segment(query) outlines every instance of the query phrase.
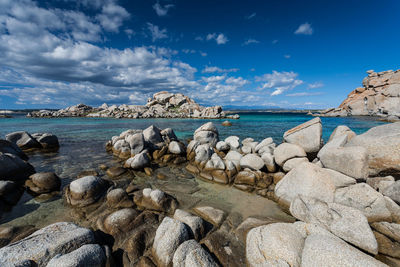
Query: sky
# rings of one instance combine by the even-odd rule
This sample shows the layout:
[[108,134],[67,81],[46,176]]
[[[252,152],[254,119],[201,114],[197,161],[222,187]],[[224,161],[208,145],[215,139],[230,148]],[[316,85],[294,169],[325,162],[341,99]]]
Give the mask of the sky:
[[0,0],[0,109],[49,108],[60,108],[81,103],[97,106],[103,103],[114,104],[144,104],[153,93],[160,91],[180,92],[205,105],[221,105],[226,108],[267,108],[318,109],[338,106],[352,90],[360,86],[367,70],[383,71],[400,69],[400,1],[344,0],[331,1],[323,0],[236,1],[218,0],[60,0],[46,1],[22,0]]

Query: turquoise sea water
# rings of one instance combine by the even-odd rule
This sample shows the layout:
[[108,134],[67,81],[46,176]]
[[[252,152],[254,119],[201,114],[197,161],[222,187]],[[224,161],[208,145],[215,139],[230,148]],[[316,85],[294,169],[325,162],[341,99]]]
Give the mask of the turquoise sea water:
[[[102,118],[27,118],[23,116],[16,116],[12,118],[0,119],[0,138],[4,138],[7,133],[18,131],[26,131],[30,133],[43,132],[49,132],[58,136],[60,144],[59,152],[46,153],[36,152],[28,153],[29,161],[35,168],[37,172],[48,171],[54,172],[61,177],[63,186],[67,184],[77,176],[82,170],[97,169],[101,163],[110,166],[118,164],[111,154],[106,153],[104,146],[107,140],[127,129],[144,129],[153,124],[162,129],[169,127],[173,129],[179,138],[185,140],[192,137],[194,130],[210,120],[190,119],[124,119]],[[257,142],[267,137],[273,137],[277,144],[282,143],[283,132],[313,118],[304,114],[278,113],[242,113],[240,120],[230,120],[233,125],[229,127],[225,127],[220,124],[226,119],[212,120],[218,128],[221,139],[231,135],[236,135],[243,139],[252,136]],[[44,205],[48,205],[48,210],[44,210],[40,215],[35,215],[34,210],[44,207],[25,192],[18,205],[13,208],[12,212],[4,214],[0,220],[0,224],[12,221],[24,216],[37,216],[26,220],[30,222],[40,220],[46,221],[46,216],[50,216],[62,207],[60,198]],[[384,123],[372,118],[352,117],[354,118],[322,118],[323,128],[323,139],[327,140],[332,131],[339,125],[347,125],[358,134],[362,133],[375,126],[383,124]],[[211,192],[209,188],[204,194]],[[236,202],[230,206],[237,206]],[[214,190],[215,186],[209,187]]]

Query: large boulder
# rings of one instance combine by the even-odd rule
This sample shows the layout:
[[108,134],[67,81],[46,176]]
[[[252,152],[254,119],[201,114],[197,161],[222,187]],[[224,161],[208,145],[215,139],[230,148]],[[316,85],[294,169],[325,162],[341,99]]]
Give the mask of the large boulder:
[[129,135],[125,138],[129,145],[131,155],[135,155],[138,154],[144,150],[145,146],[145,140],[143,134],[144,133],[134,133],[136,134]]
[[157,229],[153,245],[153,255],[157,262],[159,266],[170,266],[172,262],[174,254],[178,247],[184,242],[189,239],[190,235],[189,236],[190,231],[189,227],[185,224],[177,220],[173,219],[169,217],[165,217],[162,222]]
[[41,147],[41,148],[48,149],[58,149],[60,145],[58,139],[56,135],[48,133],[35,133],[31,135],[40,143]]
[[297,267],[301,266],[301,255],[304,244],[304,238],[295,228],[292,224],[286,223],[276,223],[254,228],[247,233],[246,248],[246,258],[249,266],[288,266]]
[[352,147],[342,147],[332,148],[324,150],[324,153],[319,153],[318,155],[324,167],[335,170],[352,177],[365,180],[368,176],[368,156],[367,151],[364,147],[358,146]]
[[374,175],[386,170],[395,170],[400,171],[400,122],[396,123],[392,123],[375,127],[360,135],[358,135],[351,139],[345,146],[361,146],[366,148],[368,156],[369,175]]
[[30,260],[34,262],[36,266],[45,266],[54,257],[59,254],[63,255],[71,252],[86,244],[95,244],[95,235],[91,230],[80,227],[72,223],[66,222],[59,222],[40,229],[24,239],[8,245],[0,249],[0,266],[19,266],[19,263]]
[[145,141],[149,146],[150,147],[154,149],[159,147],[163,140],[160,129],[153,125],[151,125],[143,131],[143,136]]
[[0,151],[1,153],[5,153],[12,154],[19,157],[24,160],[28,160],[28,158],[27,156],[16,144],[9,141],[0,139]]
[[58,254],[50,260],[46,267],[65,267],[82,266],[101,267],[106,265],[107,261],[106,249],[108,249],[97,244],[86,244],[75,250],[69,253],[62,255]]
[[264,162],[262,158],[255,154],[248,154],[246,155],[240,159],[240,166],[243,168],[249,168],[253,170],[259,170],[263,168],[264,166]]
[[391,213],[387,207],[386,202],[383,195],[375,190],[366,183],[358,183],[350,186],[337,189],[335,193],[334,202],[344,205],[352,207],[358,209],[363,212],[366,217],[367,217],[369,222],[382,221],[386,221],[391,220]]
[[392,182],[381,191],[383,195],[384,195],[390,198],[398,204],[400,205],[400,180],[395,181],[397,182]]
[[14,132],[6,135],[6,140],[16,144],[19,147],[23,150],[32,149],[42,148],[41,144],[33,137],[27,132],[23,131],[19,131],[21,132]]
[[288,160],[294,158],[306,157],[306,153],[302,147],[295,144],[285,143],[281,144],[275,148],[274,153],[275,163],[282,167],[284,163]]
[[147,154],[146,151],[142,151],[141,153],[135,155],[127,160],[126,161],[124,165],[125,167],[135,169],[133,170],[138,170],[142,169],[150,164],[150,159]]
[[235,136],[230,136],[225,139],[225,142],[229,145],[230,149],[237,150],[239,149],[240,145],[239,141],[239,137]]
[[28,181],[27,179],[26,184],[26,185],[29,189],[31,191],[37,194],[41,194],[48,193],[59,190],[61,185],[61,181],[59,177],[54,173],[50,172],[44,172],[42,173],[36,173],[30,176]]
[[109,185],[107,181],[103,179],[96,176],[84,176],[84,177],[77,179],[72,182],[66,187],[65,196],[68,203],[73,206],[80,207],[86,206],[92,204],[98,200],[103,197]]
[[177,209],[174,214],[173,218],[182,222],[189,226],[191,230],[192,234],[191,236],[193,236],[197,241],[201,240],[204,236],[206,232],[206,226],[205,221],[201,218],[183,210],[179,209]]
[[298,145],[302,147],[307,153],[318,152],[321,146],[322,138],[322,126],[321,121],[319,117],[317,117],[285,132],[283,137],[284,137],[285,142]]
[[352,267],[365,266],[369,266],[373,267],[377,266],[382,267],[386,265],[370,256],[349,245],[339,238],[333,235],[323,234],[311,234],[306,238],[302,255],[302,266],[324,266],[328,267],[345,266]]
[[209,144],[213,147],[215,147],[215,146],[219,140],[219,136],[218,131],[216,127],[212,122],[208,122],[197,129],[196,130],[194,134],[194,141],[196,141],[200,144]]
[[188,240],[181,244],[176,251],[173,257],[173,267],[184,267],[188,266],[195,267],[218,267],[218,265],[207,251],[203,249],[201,245],[197,241],[193,240]]
[[19,157],[13,154],[5,153],[0,152],[0,179],[5,180],[10,180],[18,182],[22,181],[29,177],[29,176],[35,172],[34,167]]
[[356,180],[350,177],[333,170],[322,168],[312,163],[305,162],[293,169],[282,179],[275,185],[275,194],[279,200],[280,203],[288,207],[293,200],[299,195],[302,195],[315,198],[327,202],[334,202],[335,194],[336,189],[348,186],[356,183]]
[[360,210],[335,203],[326,203],[326,202],[304,196],[297,196],[292,202],[290,208],[291,214],[298,219],[307,223],[315,224],[330,231],[335,235],[352,244],[372,254],[376,255],[378,252],[378,245],[373,233],[364,214]]

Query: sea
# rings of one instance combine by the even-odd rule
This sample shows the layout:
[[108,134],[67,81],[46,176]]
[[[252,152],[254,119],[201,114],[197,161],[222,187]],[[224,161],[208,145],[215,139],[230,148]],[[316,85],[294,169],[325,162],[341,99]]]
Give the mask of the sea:
[[[117,166],[122,163],[105,151],[105,143],[112,137],[128,129],[144,129],[153,124],[161,129],[172,128],[180,140],[187,141],[193,137],[193,132],[199,127],[210,120],[205,119],[126,119],[104,118],[28,118],[22,115],[17,115],[10,118],[0,118],[0,138],[5,138],[6,134],[17,131],[26,131],[30,133],[48,132],[56,135],[60,143],[60,149],[56,152],[28,152],[29,161],[35,168],[37,172],[55,172],[62,180],[62,187],[69,184],[81,172],[85,170],[97,170],[101,175],[105,175],[99,168],[100,163],[109,166]],[[155,171],[154,177],[147,177],[140,173],[130,174],[124,178],[128,180],[134,180],[149,187],[155,187],[175,196],[185,208],[189,209],[196,205],[211,205],[233,214],[237,214],[243,218],[250,217],[272,217],[281,221],[290,221],[290,216],[280,210],[276,203],[255,194],[240,191],[232,187],[219,185],[205,182],[194,177],[181,167],[174,168],[162,167]],[[284,132],[313,118],[306,114],[294,113],[247,112],[239,114],[241,119],[219,119],[211,120],[217,127],[221,140],[232,135],[238,136],[241,140],[251,136],[256,142],[271,136],[277,144],[282,142]],[[32,196],[25,192],[16,206],[11,210],[3,214],[0,219],[0,225],[32,225],[36,227],[42,227],[50,223],[60,221],[75,221],[70,215],[71,211],[64,203],[61,191],[57,196],[45,200]],[[352,129],[355,133],[360,134],[371,128],[385,123],[374,118],[366,117],[322,117],[323,133],[323,138],[326,142],[335,128],[340,125],[345,125]],[[155,177],[160,171],[168,178],[162,181]],[[227,120],[231,122],[232,126],[222,126],[222,122]]]

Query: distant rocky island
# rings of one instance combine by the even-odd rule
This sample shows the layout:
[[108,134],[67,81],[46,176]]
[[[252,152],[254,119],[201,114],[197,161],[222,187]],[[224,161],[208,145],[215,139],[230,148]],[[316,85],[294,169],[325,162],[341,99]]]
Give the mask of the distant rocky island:
[[399,120],[400,116],[400,70],[392,71],[394,70],[385,71],[376,73],[372,70],[367,71],[368,76],[363,79],[362,86],[357,88],[351,92],[338,108],[332,108],[320,112],[319,116],[343,117],[344,116],[374,116],[385,117],[390,120]]
[[238,119],[240,115],[228,115],[223,111],[221,106],[204,107],[195,102],[194,100],[180,93],[176,93],[176,94],[164,91],[154,93],[153,97],[148,99],[146,105],[128,105],[124,104],[120,105],[112,105],[110,106],[105,103],[99,107],[93,107],[83,104],[76,105],[55,111],[47,110],[34,111],[27,114],[27,117],[102,117],[125,118],[130,118],[134,119],[141,118],[199,118],[210,119],[227,118]]

